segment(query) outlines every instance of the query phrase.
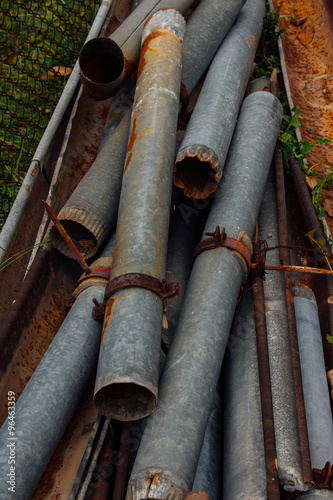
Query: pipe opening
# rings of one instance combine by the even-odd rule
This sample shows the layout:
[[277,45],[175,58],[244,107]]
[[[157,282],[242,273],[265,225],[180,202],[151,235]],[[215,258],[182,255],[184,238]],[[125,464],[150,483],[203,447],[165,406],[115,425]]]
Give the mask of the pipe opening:
[[174,175],[174,179],[175,185],[183,189],[185,196],[200,199],[206,198],[217,189],[218,183],[216,179],[216,173],[209,161],[201,161],[199,158],[186,156],[183,160],[176,162],[176,169]]
[[[80,252],[83,254],[86,259],[90,258],[96,251],[96,247],[97,241],[93,233],[88,229],[79,223],[71,220],[61,220],[62,225]],[[65,242],[60,235],[54,225],[51,230],[51,236],[54,247],[58,249],[62,253],[68,257],[75,258]]]
[[127,421],[140,419],[149,415],[154,411],[157,403],[157,399],[155,394],[147,388],[133,383],[113,383],[103,388],[96,393],[94,399],[95,406],[100,413],[108,417],[117,419],[123,421]]
[[81,79],[85,89],[91,97],[100,99],[102,97],[101,92],[105,93],[104,98],[110,97],[117,89],[123,80],[125,63],[123,52],[115,42],[109,38],[96,38],[86,43],[82,49],[79,56],[79,62],[81,73]]

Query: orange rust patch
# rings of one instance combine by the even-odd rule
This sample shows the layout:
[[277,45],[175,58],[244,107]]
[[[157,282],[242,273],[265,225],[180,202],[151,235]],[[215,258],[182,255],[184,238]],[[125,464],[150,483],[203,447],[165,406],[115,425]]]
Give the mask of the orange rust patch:
[[302,44],[302,45],[306,46],[308,45],[312,42],[314,35],[315,32],[313,27],[309,25],[307,25],[301,33],[297,37]]
[[147,63],[146,53],[148,52],[161,53],[156,49],[155,49],[150,45],[152,41],[158,38],[164,39],[172,37],[177,40],[178,43],[180,43],[179,38],[174,34],[167,29],[155,29],[146,37],[142,45],[140,55],[139,65],[138,70],[137,77],[138,81],[144,68]]
[[126,163],[125,161],[124,171],[124,175],[130,162],[132,158],[132,149],[137,137],[136,131],[137,121],[137,117],[134,117],[134,119],[132,125],[131,131],[127,148]]
[[35,173],[38,168],[38,162],[35,162],[35,164],[30,174],[31,177],[33,177]]

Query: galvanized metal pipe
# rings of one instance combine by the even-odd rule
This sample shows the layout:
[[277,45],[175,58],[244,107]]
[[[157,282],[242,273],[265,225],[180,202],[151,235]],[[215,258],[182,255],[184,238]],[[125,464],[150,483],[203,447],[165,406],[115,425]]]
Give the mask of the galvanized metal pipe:
[[[253,286],[253,300],[255,320],[257,353],[262,418],[264,441],[267,493],[267,500],[280,500],[280,491],[277,464],[277,456],[275,434],[273,404],[269,358],[266,317],[265,312],[265,303],[263,279],[258,270],[253,270],[252,274]],[[257,223],[254,239],[254,256],[253,261],[258,264],[259,243],[260,239],[259,226]]]
[[187,25],[184,40],[184,54],[182,76],[182,81],[183,87],[182,91],[184,96],[191,94],[194,88],[209,65],[220,45],[232,26],[240,10],[245,3],[245,0],[202,0],[196,8]]
[[238,16],[236,23],[232,28],[214,58],[187,128],[176,158],[174,180],[176,185],[183,189],[186,196],[197,198],[205,198],[211,193],[215,191],[221,178],[224,165],[241,104],[252,68],[255,53],[262,29],[263,19],[265,12],[265,0],[248,0]]
[[328,460],[333,465],[333,425],[331,407],[325,367],[323,349],[316,300],[314,295],[311,289],[307,287],[293,287],[298,340],[302,374],[307,426],[309,436],[309,440],[312,468],[319,469],[323,469]]
[[162,9],[172,8],[184,13],[194,0],[143,0],[140,4],[112,34],[109,38],[100,37],[92,40],[84,46],[80,54],[79,60],[81,72],[81,80],[85,90],[89,96],[96,100],[102,100],[114,95],[126,78],[130,76],[137,67],[140,53],[140,46],[143,27],[148,18],[156,11]]
[[223,423],[223,406],[221,394],[216,390],[214,399],[205,434],[192,487],[192,492],[202,491],[208,495],[209,500],[218,500],[222,498],[222,468],[223,458],[222,445],[223,433],[222,429]]
[[[301,460],[304,483],[312,483],[312,473],[309,444],[307,431],[303,390],[298,345],[294,303],[292,291],[292,280],[290,272],[284,272],[284,282],[286,306],[288,325],[289,342],[291,357],[292,371],[297,422],[300,445]],[[279,241],[281,246],[279,250],[281,265],[289,265],[289,249],[285,248],[289,243],[288,230],[288,223],[283,163],[282,154],[281,150],[277,146],[275,154],[276,193],[278,216],[278,225]]]
[[[182,498],[185,491],[191,488],[228,337],[240,287],[244,277],[242,267],[231,250],[222,246],[202,253],[195,260],[176,332],[170,347],[160,382],[159,404],[155,412],[148,419],[132,474],[127,495],[127,499],[166,499],[172,494],[174,499]],[[212,231],[219,225],[225,227],[229,236],[237,239],[242,232],[252,236],[269,167],[279,129],[282,112],[281,104],[273,95],[263,92],[259,92],[250,96],[244,101],[229,155],[225,174],[221,187],[214,201],[206,226],[206,231]]]
[[[58,214],[58,218],[81,253],[88,259],[94,255],[116,222],[125,159],[129,134],[131,113],[129,109],[114,132],[107,140],[90,169],[78,185],[67,202]],[[62,253],[68,257],[74,258],[65,242],[53,225],[50,234],[53,245]]]
[[223,500],[242,500],[246,494],[248,500],[268,499],[273,498],[267,495],[263,426],[261,408],[255,321],[253,299],[251,291],[246,291],[236,311],[229,339],[226,357],[224,415],[224,461],[223,484]]
[[[92,319],[91,313],[93,304],[91,299],[103,300],[106,280],[99,284],[95,284],[81,291],[58,332],[17,402],[15,409],[15,424],[13,434],[9,434],[9,425],[11,421],[6,420],[0,430],[0,469],[1,473],[0,496],[3,500],[10,499],[14,496],[8,488],[7,477],[10,472],[8,460],[10,449],[7,444],[12,443],[15,471],[15,495],[21,500],[29,499],[67,426],[93,374],[97,363],[102,324]],[[105,249],[104,256],[109,256],[113,254],[114,239]]]
[[310,500],[327,499],[332,500],[333,498],[333,491],[329,491],[325,489],[314,489],[308,492],[298,493],[289,498],[291,499],[289,500]]
[[[172,9],[155,12],[148,21],[144,29],[137,85],[131,123],[131,129],[125,165],[117,226],[115,254],[111,279],[129,273],[142,273],[161,280],[165,278],[166,255],[172,184],[172,176],[179,101],[182,53],[182,40],[186,24],[181,14]],[[106,306],[102,340],[95,388],[95,405],[101,413],[123,420],[138,419],[150,414],[155,408],[157,400],[163,303],[155,291],[140,287],[130,287],[113,294]]]
[[[200,241],[203,225],[201,212],[193,207],[191,201],[183,196],[177,206],[170,225],[168,244],[166,271],[166,278],[167,282],[176,282],[179,284],[180,292],[178,297],[168,302],[166,310],[167,328],[162,337],[168,347],[170,344],[177,324],[184,299],[187,286],[191,270],[191,263],[194,247]],[[187,218],[186,214],[192,209],[192,216]]]
[[[306,489],[303,479],[301,461],[292,375],[291,357],[290,353],[283,278],[282,273],[274,271],[267,271],[264,284],[265,305],[272,392],[273,400],[274,422],[279,475],[280,483],[287,489]],[[261,238],[267,240],[270,247],[279,245],[277,221],[278,216],[276,204],[274,172],[271,171],[268,180],[259,217],[260,234]],[[279,250],[273,250],[266,253],[266,264],[280,264]]]

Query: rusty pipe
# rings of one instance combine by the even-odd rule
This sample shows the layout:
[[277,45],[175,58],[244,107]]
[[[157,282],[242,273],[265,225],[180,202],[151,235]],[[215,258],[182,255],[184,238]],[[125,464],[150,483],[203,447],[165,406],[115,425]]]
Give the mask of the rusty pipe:
[[[141,279],[146,276],[155,283],[165,278],[167,243],[172,185],[172,174],[175,149],[175,141],[178,113],[182,55],[183,51],[182,42],[185,26],[183,16],[173,9],[155,12],[144,27],[138,77],[132,116],[130,136],[127,151],[118,217],[114,260],[111,280],[133,273],[139,273]],[[105,298],[105,315],[94,397],[95,404],[99,412],[122,420],[131,420],[141,418],[151,413],[155,408],[157,399],[163,303],[158,293],[141,285],[134,288],[129,283],[129,288],[122,289]]]
[[265,0],[248,0],[242,9],[234,25],[220,47],[211,65],[196,105],[187,128],[176,158],[174,180],[175,184],[183,189],[186,196],[197,198],[205,198],[216,190],[221,178],[224,165],[241,104],[252,68],[254,57],[261,32],[265,13]]
[[122,84],[137,68],[140,52],[140,46],[143,27],[148,18],[155,12],[161,9],[172,8],[184,13],[194,0],[143,0],[139,5],[112,34],[109,38],[105,38],[101,37],[90,40],[82,49],[79,57],[79,61],[81,72],[81,80],[85,90],[89,96],[96,100],[102,100],[112,96],[119,88]]
[[[230,248],[218,247],[201,253],[195,259],[178,325],[167,356],[159,387],[159,402],[156,410],[148,419],[131,477],[127,494],[128,500],[136,500],[149,498],[164,499],[172,492],[174,500],[183,498],[184,491],[191,489],[198,459],[221,366],[232,320],[244,274],[244,267]],[[259,92],[250,96],[244,101],[229,154],[225,175],[211,209],[205,229],[210,231],[218,225],[224,226],[232,238],[240,237],[246,245],[248,240],[243,233],[252,235],[259,210],[264,180],[268,172],[282,117],[282,106],[275,97],[265,92]]]
[[[66,318],[25,388],[16,404],[15,413],[15,430],[12,440],[15,444],[15,495],[22,500],[30,498],[38,482],[90,381],[97,364],[100,338],[103,324],[92,319],[91,312],[93,304],[92,299],[102,300],[107,280],[103,278],[91,278],[92,272],[77,291],[76,299]],[[6,420],[0,430],[0,465],[1,477],[5,479],[8,472],[8,426],[10,421]],[[0,498],[4,500],[13,498],[7,483],[3,480],[0,484]],[[111,239],[102,256],[109,258],[113,254],[114,239]],[[97,262],[90,267],[105,267],[105,262]],[[107,267],[110,263],[108,258]]]

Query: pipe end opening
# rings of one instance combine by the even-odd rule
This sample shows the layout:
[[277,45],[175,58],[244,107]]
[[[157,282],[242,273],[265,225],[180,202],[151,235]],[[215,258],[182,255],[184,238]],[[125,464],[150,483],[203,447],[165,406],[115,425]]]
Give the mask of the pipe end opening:
[[[62,225],[73,242],[85,259],[89,259],[95,254],[98,249],[97,239],[93,233],[87,228],[78,222],[71,220],[61,220]],[[52,239],[53,246],[64,255],[70,258],[75,258],[73,254],[57,230],[54,225],[51,229],[50,235]]]
[[112,96],[119,88],[124,79],[125,69],[125,61],[123,53],[119,46],[114,41],[109,38],[101,38],[92,39],[84,45],[79,56],[79,62],[81,73],[81,79],[84,89],[89,96],[96,100],[102,100]]
[[132,382],[133,383],[114,383],[104,387],[97,392],[94,397],[94,403],[97,410],[102,414],[108,417],[123,421],[128,421],[137,420],[148,416],[155,410],[157,403],[157,395],[147,388]]
[[218,186],[220,178],[216,171],[217,167],[210,162],[202,160],[196,156],[186,156],[182,159],[176,161],[174,176],[174,181],[175,185],[183,189],[185,196],[197,199],[205,199],[211,194],[215,192]]

